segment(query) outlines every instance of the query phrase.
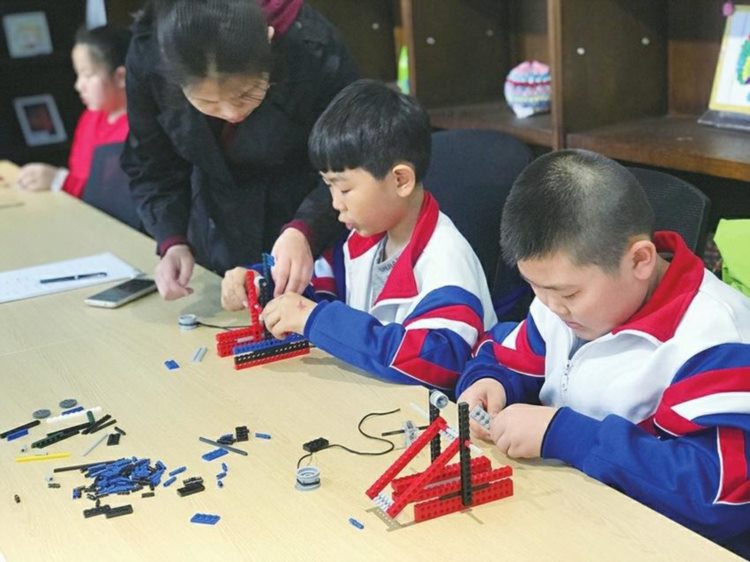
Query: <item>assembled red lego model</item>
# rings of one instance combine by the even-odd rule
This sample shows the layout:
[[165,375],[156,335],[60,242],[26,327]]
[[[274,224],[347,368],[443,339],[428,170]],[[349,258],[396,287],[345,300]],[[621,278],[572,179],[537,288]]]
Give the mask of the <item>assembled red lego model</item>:
[[[270,256],[264,255],[263,266],[266,277],[258,276],[254,270],[247,270],[245,280],[250,318],[250,326],[221,333],[216,335],[216,345],[217,353],[221,358],[234,354],[234,364],[236,370],[247,368],[309,353],[309,342],[297,335],[292,335],[282,340],[273,338],[260,321],[260,313],[269,299],[267,278],[270,274]],[[259,297],[256,287],[256,275],[258,279],[261,296]]]
[[[414,507],[415,522],[423,521],[513,495],[512,469],[509,465],[493,470],[487,457],[470,458],[469,418],[468,405],[463,402],[458,404],[459,412],[459,429],[457,438],[453,439],[444,451],[440,453],[440,434],[448,435],[449,425],[438,413],[439,404],[446,405],[447,397],[437,391],[432,391],[430,398],[430,425],[372,485],[366,493],[386,515],[394,519],[409,503],[417,502]],[[429,442],[431,446],[432,463],[425,471],[400,478],[395,478],[404,468]],[[458,451],[461,462],[448,465],[447,463]],[[392,489],[392,498],[382,492],[390,482]]]

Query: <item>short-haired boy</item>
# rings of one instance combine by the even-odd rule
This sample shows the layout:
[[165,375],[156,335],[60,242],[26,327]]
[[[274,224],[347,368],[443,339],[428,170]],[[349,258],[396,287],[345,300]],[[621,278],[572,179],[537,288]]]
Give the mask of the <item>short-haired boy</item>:
[[[688,527],[738,550],[750,546],[750,312],[750,300],[711,275],[675,232],[653,232],[654,214],[640,185],[629,171],[612,160],[588,151],[564,150],[540,157],[521,173],[509,195],[502,216],[501,246],[507,263],[516,264],[537,295],[526,320],[515,326],[500,324],[482,341],[455,389],[470,406],[481,402],[492,416],[490,431],[473,428],[511,457],[558,458]],[[671,254],[671,263],[659,254]]]
[[[428,116],[415,99],[391,90],[377,81],[361,80],[341,90],[318,120],[309,139],[309,157],[331,190],[333,207],[350,230],[346,239],[315,264],[314,288],[341,299],[317,303],[298,294],[287,293],[269,302],[262,315],[267,328],[278,338],[289,332],[302,333],[315,345],[337,357],[380,378],[398,383],[421,384],[451,392],[479,337],[497,321],[479,258],[448,217],[440,212],[436,201],[421,185],[430,159],[431,131]],[[241,309],[243,269],[228,271],[222,288],[223,304],[228,309]]]

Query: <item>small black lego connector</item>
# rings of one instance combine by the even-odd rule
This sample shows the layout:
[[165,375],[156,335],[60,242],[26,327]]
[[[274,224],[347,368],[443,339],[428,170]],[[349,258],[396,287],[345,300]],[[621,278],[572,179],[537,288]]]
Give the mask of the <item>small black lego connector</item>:
[[321,450],[326,449],[329,445],[329,441],[326,439],[321,437],[310,441],[303,444],[303,450],[304,450],[310,453],[314,453]]
[[21,501],[21,500],[18,494],[14,494],[14,497],[15,503],[20,503]]

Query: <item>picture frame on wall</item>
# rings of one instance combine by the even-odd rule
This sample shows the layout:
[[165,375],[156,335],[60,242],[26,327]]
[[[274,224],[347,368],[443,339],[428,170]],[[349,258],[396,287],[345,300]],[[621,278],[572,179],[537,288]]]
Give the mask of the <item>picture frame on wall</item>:
[[721,45],[719,58],[713,82],[708,111],[699,119],[699,123],[723,127],[750,131],[750,5],[736,5],[733,14],[728,16]]
[[22,58],[53,53],[53,47],[45,13],[40,11],[4,15],[3,24],[9,55],[13,58]]
[[27,146],[35,146],[59,143],[68,139],[54,99],[51,94],[42,94],[33,96],[21,97],[14,99],[15,111]]

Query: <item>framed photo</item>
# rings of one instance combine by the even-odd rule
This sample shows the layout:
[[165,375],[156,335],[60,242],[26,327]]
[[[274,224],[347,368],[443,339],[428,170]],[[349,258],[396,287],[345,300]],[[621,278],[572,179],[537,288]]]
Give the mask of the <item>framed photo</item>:
[[734,13],[728,17],[722,42],[719,59],[714,79],[709,106],[710,110],[743,114],[750,117],[750,5],[736,5]]
[[45,14],[41,11],[4,15],[3,24],[9,53],[11,57],[16,58],[28,57],[38,55],[49,54],[53,52],[52,44]]
[[34,146],[57,143],[65,141],[67,137],[55,103],[53,97],[48,94],[17,98],[14,101],[15,110],[27,145]]

